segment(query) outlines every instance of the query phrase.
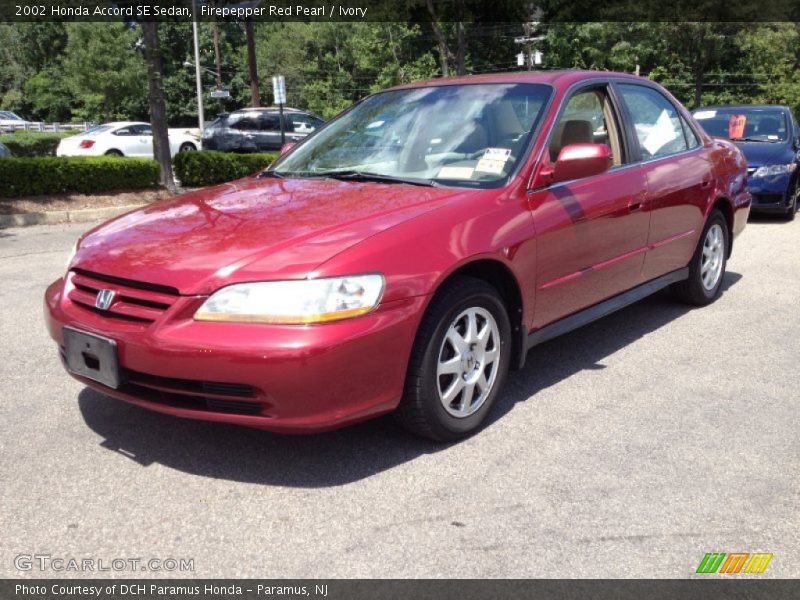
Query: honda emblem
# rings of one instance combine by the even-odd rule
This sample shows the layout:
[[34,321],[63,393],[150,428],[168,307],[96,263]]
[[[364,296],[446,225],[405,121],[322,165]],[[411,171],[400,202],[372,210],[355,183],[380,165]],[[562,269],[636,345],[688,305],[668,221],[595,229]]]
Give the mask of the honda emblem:
[[97,294],[95,302],[95,307],[101,310],[108,310],[112,303],[114,299],[116,294],[113,290],[107,289],[101,289]]

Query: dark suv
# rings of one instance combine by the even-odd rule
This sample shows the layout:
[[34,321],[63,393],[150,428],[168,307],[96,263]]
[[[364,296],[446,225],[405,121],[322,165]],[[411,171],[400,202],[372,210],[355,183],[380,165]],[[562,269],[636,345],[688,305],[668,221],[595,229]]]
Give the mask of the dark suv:
[[[209,126],[205,129],[202,140],[203,149],[240,152],[280,151],[281,145],[280,111],[275,107],[268,108],[248,108],[221,115]],[[314,114],[290,108],[284,108],[285,142],[298,142],[325,122],[322,118]]]

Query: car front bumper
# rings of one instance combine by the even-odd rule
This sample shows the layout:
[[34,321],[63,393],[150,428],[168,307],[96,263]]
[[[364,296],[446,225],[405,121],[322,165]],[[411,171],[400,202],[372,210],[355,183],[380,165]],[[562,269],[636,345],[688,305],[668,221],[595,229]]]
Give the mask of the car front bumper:
[[790,190],[792,179],[792,174],[788,173],[784,173],[779,175],[755,178],[751,176],[748,180],[748,187],[753,199],[751,209],[752,212],[758,212],[785,213],[791,201]]
[[319,325],[289,326],[195,321],[191,316],[204,298],[182,296],[163,316],[149,325],[112,318],[69,300],[69,281],[63,278],[50,285],[45,294],[45,319],[51,337],[58,343],[64,363],[63,326],[67,326],[115,340],[122,379],[121,387],[114,389],[71,373],[77,380],[105,394],[145,408],[175,416],[230,423],[288,433],[309,433],[332,429],[392,411],[401,398],[409,355],[426,297],[414,297],[381,305],[373,312],[357,318]]

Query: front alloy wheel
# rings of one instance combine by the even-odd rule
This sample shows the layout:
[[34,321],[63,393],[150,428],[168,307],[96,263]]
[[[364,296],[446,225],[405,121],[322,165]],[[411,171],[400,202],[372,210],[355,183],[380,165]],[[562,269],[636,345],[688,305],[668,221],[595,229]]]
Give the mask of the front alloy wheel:
[[489,396],[497,378],[500,353],[499,339],[500,335],[496,320],[489,311],[479,307],[473,307],[464,311],[453,320],[442,342],[437,369],[437,383],[439,398],[445,410],[451,415],[458,418],[467,417],[479,410]]
[[483,424],[503,386],[510,362],[510,323],[503,301],[494,287],[484,281],[470,277],[457,276],[445,283],[431,302],[420,326],[410,359],[403,398],[395,414],[398,421],[411,432],[439,441],[452,440],[472,434]]

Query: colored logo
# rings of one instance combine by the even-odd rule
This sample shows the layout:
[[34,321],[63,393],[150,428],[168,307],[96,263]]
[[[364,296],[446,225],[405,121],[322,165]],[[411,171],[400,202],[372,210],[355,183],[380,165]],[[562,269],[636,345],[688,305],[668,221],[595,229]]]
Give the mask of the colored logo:
[[763,573],[774,555],[771,553],[744,553],[746,552],[732,553],[714,552],[712,553],[706,553],[696,570],[697,573],[711,574],[715,573],[724,574],[750,573],[755,574]]

